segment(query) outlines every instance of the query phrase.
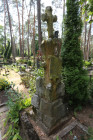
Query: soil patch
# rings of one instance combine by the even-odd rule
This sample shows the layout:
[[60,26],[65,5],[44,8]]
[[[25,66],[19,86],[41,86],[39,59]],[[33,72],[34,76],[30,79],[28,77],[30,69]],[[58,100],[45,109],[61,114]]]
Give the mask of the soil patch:
[[72,140],[76,139],[80,140],[85,139],[83,140],[88,140],[88,135],[81,129],[77,126],[66,135],[61,139],[64,140]]
[[77,112],[75,118],[81,123],[88,127],[92,127],[93,129],[93,106],[89,105],[91,106],[88,105],[86,106],[82,109],[82,111]]
[[6,78],[11,84],[12,81],[15,85],[14,89],[16,89],[14,90],[18,89],[18,91],[23,93],[23,95],[27,96],[29,98],[30,97],[28,91],[27,87],[26,89],[25,86],[22,84],[20,83],[22,83],[21,78],[21,76],[13,70],[9,69],[8,75],[7,76],[3,76],[5,75],[5,70],[2,70],[1,73],[0,77],[2,78]]

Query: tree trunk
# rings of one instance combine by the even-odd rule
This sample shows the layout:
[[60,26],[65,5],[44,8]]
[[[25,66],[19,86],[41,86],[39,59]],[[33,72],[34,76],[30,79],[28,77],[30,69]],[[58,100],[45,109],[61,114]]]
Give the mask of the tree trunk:
[[18,5],[18,0],[16,0],[16,4],[17,8],[18,18],[19,30],[19,39],[20,51],[20,55],[22,58],[22,47],[21,40],[21,36],[20,23],[20,17]]
[[13,59],[14,63],[15,61],[15,52],[13,42],[13,38],[12,27],[10,15],[9,8],[8,1],[6,0],[7,9],[9,21],[10,30],[11,42],[12,51]]
[[[86,54],[87,58],[87,62],[89,59],[89,55],[90,51],[89,53],[90,49],[90,43],[91,31],[91,23],[90,25],[88,34],[87,47],[87,56]],[[92,17],[91,15],[91,19],[92,21]]]
[[28,60],[30,56],[30,52],[28,51],[30,51],[29,46],[29,21],[30,23],[29,19],[28,17],[28,33],[27,42],[28,54]]
[[63,15],[62,28],[62,38],[65,38],[63,37],[64,35],[64,20],[65,14],[65,10],[66,6],[65,8],[66,2],[66,0],[64,0],[63,7]]
[[28,36],[27,41],[28,53],[28,60],[30,56],[30,54],[29,43],[29,39],[30,27],[30,19],[31,7],[31,0],[30,3],[30,8],[28,16]]
[[65,10],[66,0],[64,0],[63,11],[63,19],[65,16]]
[[[84,44],[84,60],[88,59],[86,57],[86,52],[87,40],[87,22],[86,20],[85,22],[85,31]],[[86,9],[85,12],[85,21],[86,19],[87,13]],[[85,4],[86,6],[86,2],[85,0]]]
[[22,58],[24,58],[24,0],[22,0]]
[[35,66],[35,4],[34,6],[34,21],[33,34],[33,51],[34,63],[33,65]]
[[6,7],[5,0],[4,1],[4,46],[6,50]]
[[[31,28],[32,30],[31,24],[31,22],[29,26],[30,32],[29,36],[30,34],[30,41],[33,42],[31,41],[32,39],[32,32]],[[32,55],[32,44],[31,42],[31,46],[30,47],[31,51],[30,55]]]
[[39,48],[40,52],[41,50],[41,44],[42,38],[41,25],[41,3],[40,5],[41,0],[37,0],[37,11],[38,23],[38,36]]

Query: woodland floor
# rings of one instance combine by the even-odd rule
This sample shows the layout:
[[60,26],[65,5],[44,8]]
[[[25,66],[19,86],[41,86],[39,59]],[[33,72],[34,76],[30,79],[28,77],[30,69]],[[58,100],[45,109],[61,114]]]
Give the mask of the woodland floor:
[[[88,106],[83,107],[82,111],[77,112],[79,113],[73,114],[72,112],[72,118],[74,117],[81,123],[89,128],[90,127],[92,127],[93,129],[93,106],[92,106],[86,105]],[[20,92],[21,91],[22,91],[24,96],[25,94],[28,98],[29,96],[28,90],[29,89],[25,88],[25,86],[21,84],[21,79],[20,75],[13,70],[10,70],[9,68],[9,75],[5,76],[4,76],[5,72],[6,71],[2,70],[1,73],[0,77],[6,77],[9,81],[15,83],[15,89],[18,88]],[[0,127],[1,135],[3,136],[6,132],[7,127],[4,127],[4,121],[6,117],[7,111],[8,110],[6,106],[1,106],[0,109]],[[7,97],[5,96],[4,91],[1,91],[0,94],[0,104],[2,104],[6,102],[7,101]],[[2,139],[5,140],[7,139]]]
[[[2,70],[1,73],[0,78],[3,77],[3,78],[7,78],[9,82],[13,82],[15,85],[15,87],[13,88],[17,89],[17,87],[19,91],[23,93],[23,96],[25,96],[25,95],[29,98],[30,97],[28,93],[28,89],[26,88],[25,87],[25,86],[20,83],[22,82],[21,79],[20,75],[13,70],[10,70],[9,68],[9,73],[6,77],[5,74],[5,70]],[[8,110],[6,106],[2,104],[5,104],[6,103],[8,98],[7,97],[4,91],[1,91],[0,94],[0,105],[1,103],[0,110],[0,126],[1,136],[2,136],[6,133],[6,129],[8,128],[4,127],[4,123],[7,113]],[[4,140],[6,140],[5,138]]]

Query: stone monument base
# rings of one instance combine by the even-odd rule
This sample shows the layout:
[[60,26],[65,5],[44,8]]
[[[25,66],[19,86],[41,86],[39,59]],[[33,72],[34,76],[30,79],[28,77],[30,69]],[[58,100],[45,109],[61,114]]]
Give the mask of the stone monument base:
[[[33,96],[31,100],[31,105],[32,103],[34,113],[35,115],[36,120],[39,122],[46,131],[48,133],[50,133],[56,126],[60,121],[61,124],[61,120],[63,122],[65,115],[66,117],[67,111],[67,105],[63,103],[63,97],[65,92],[64,89],[64,83],[63,83],[59,81],[57,81],[56,87],[55,89],[51,83],[49,83],[49,84],[45,86],[43,78],[39,77],[36,80],[36,91],[37,91]],[[54,97],[53,95],[54,93]],[[56,90],[53,90],[54,89]]]
[[[73,139],[76,135],[77,139],[81,134],[82,131],[82,135],[86,137],[87,135],[88,137],[88,128],[79,122],[79,121],[69,114],[69,116],[61,119],[60,122],[59,121],[57,125],[50,130],[49,131],[46,127],[45,129],[44,123],[43,125],[42,122],[38,121],[36,121],[34,117],[35,117],[34,113],[32,108],[30,107],[31,108],[27,108],[24,112],[23,110],[20,114],[20,125],[21,127],[20,132],[22,139],[23,140],[52,140],[57,140],[57,137],[60,140],[67,140],[68,136],[70,135],[72,138],[70,139]],[[75,135],[73,135],[71,136],[71,131],[73,131],[73,134],[75,129]]]

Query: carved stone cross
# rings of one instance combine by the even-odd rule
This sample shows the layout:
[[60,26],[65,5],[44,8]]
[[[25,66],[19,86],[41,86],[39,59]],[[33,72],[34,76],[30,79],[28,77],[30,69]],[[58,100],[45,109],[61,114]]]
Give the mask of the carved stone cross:
[[57,16],[55,14],[53,17],[52,13],[52,9],[49,5],[47,8],[46,6],[45,14],[42,14],[42,19],[43,23],[45,21],[47,21],[48,30],[47,28],[48,32],[48,36],[49,38],[53,38],[53,22],[56,22],[57,20]]

